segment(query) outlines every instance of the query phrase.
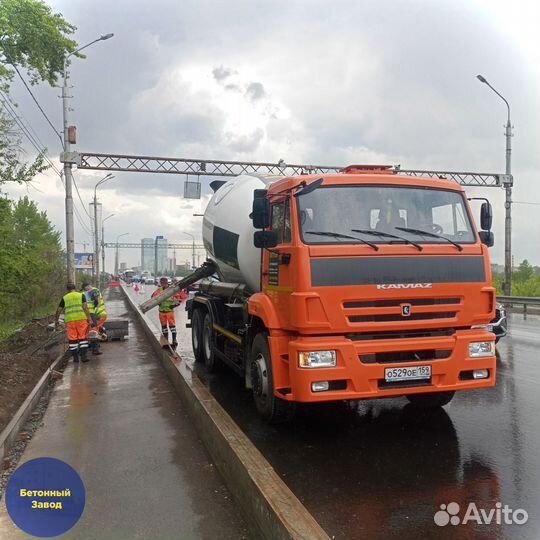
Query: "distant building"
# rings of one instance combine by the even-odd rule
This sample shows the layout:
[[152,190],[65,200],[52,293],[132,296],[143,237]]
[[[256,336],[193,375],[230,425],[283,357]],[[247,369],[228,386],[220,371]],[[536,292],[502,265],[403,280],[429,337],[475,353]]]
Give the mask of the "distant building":
[[122,273],[123,272],[127,269],[127,263],[123,262],[121,262],[120,265],[119,269]]
[[157,236],[155,240],[157,244],[157,274],[163,274],[167,273],[168,267],[168,259],[167,255],[168,249],[168,240],[162,236]]
[[155,242],[153,238],[142,238],[141,241],[141,267],[142,271],[147,271],[153,274],[154,270]]

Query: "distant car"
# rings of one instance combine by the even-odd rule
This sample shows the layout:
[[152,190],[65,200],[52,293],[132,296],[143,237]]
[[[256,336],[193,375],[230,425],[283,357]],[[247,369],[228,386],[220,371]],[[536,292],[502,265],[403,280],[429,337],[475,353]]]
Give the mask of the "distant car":
[[154,285],[155,283],[155,279],[153,277],[149,276],[148,275],[145,279],[145,284],[148,285]]
[[503,337],[507,335],[507,322],[506,313],[503,305],[498,303],[496,306],[496,313],[495,317],[488,326],[488,330],[494,333],[496,337],[496,343]]

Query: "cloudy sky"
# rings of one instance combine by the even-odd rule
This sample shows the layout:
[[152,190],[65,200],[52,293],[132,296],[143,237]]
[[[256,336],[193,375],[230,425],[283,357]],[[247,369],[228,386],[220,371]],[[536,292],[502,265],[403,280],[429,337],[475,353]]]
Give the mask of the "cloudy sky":
[[[311,0],[222,1],[186,0],[49,0],[49,4],[77,26],[76,40],[82,45],[109,31],[116,37],[89,47],[86,59],[75,59],[71,67],[71,122],[78,127],[78,151],[192,158],[346,165],[352,163],[401,164],[402,168],[504,173],[506,105],[475,77],[480,72],[508,99],[512,107],[514,196],[514,255],[517,262],[525,258],[540,265],[540,70],[539,3],[522,0],[365,0],[361,1]],[[201,218],[191,215],[203,211],[208,195],[198,202],[182,199],[184,176],[118,173],[98,191],[105,215],[114,214],[106,226],[106,242],[127,231],[129,242],[160,234],[176,242],[191,242],[185,231],[200,239]],[[27,193],[40,204],[60,231],[64,231],[64,193],[58,176],[50,170],[30,187],[10,187],[7,191],[14,196]],[[60,151],[59,142],[18,80],[11,91],[20,115],[34,128],[56,162]],[[497,188],[471,190],[471,195],[488,196],[496,207],[492,261],[503,263],[504,229],[504,192]],[[57,128],[62,125],[60,91],[44,84],[33,91]],[[103,173],[80,170],[74,173],[86,208]],[[91,242],[86,212],[77,198],[76,250]],[[121,259],[132,265],[140,260],[139,250],[124,250]],[[190,258],[188,252],[176,254],[179,260]],[[203,180],[203,193],[208,194],[208,178]]]

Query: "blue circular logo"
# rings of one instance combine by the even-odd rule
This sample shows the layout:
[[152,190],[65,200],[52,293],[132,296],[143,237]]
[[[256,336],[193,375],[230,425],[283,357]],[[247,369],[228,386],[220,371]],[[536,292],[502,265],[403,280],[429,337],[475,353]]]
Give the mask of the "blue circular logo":
[[16,470],[10,479],[6,491],[6,507],[11,518],[17,526],[25,532],[36,537],[51,537],[60,535],[71,529],[78,521],[82,515],[85,505],[85,489],[79,474],[68,464],[58,459],[52,458],[38,458],[26,462]]

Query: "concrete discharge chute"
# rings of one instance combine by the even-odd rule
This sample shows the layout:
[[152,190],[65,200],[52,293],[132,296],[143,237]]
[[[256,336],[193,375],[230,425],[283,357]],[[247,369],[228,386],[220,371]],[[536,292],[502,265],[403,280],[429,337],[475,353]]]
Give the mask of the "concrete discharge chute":
[[196,282],[212,275],[217,272],[217,265],[212,261],[206,261],[205,263],[191,274],[181,280],[176,284],[167,288],[162,294],[146,301],[139,306],[142,312],[145,313],[151,309],[159,305],[160,303],[176,294],[181,290],[186,288]]

